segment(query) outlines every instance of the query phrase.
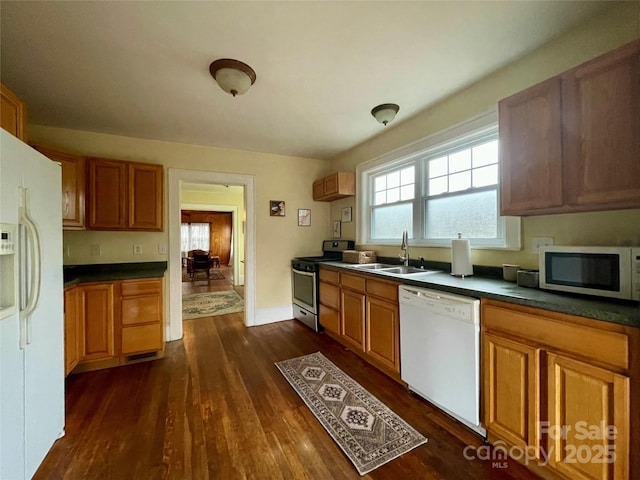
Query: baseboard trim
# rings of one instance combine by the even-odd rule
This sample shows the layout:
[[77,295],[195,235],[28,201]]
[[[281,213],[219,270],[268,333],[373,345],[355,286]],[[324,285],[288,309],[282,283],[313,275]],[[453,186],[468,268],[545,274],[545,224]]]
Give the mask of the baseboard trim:
[[256,311],[254,325],[262,325],[287,320],[293,319],[293,309],[291,304],[274,307],[258,309]]

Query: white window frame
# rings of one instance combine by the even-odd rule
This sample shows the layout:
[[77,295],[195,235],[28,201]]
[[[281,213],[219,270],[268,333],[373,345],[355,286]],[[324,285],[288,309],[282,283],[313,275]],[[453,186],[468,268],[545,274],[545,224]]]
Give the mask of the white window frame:
[[[400,239],[402,232],[398,232],[397,238],[375,239],[370,238],[370,213],[373,183],[373,177],[385,171],[402,168],[412,164],[416,165],[416,194],[414,204],[420,206],[413,211],[413,229],[416,235],[410,235],[413,245],[427,247],[450,247],[451,239],[422,239],[424,203],[426,198],[421,159],[428,157],[432,158],[438,154],[481,139],[498,135],[497,111],[492,111],[400,148],[367,162],[361,163],[356,168],[357,182],[356,202],[359,212],[356,236],[359,245],[396,245]],[[500,217],[503,237],[498,239],[471,239],[471,243],[474,248],[517,250],[521,249],[521,226],[520,217]],[[499,212],[500,192],[498,183],[497,197]]]

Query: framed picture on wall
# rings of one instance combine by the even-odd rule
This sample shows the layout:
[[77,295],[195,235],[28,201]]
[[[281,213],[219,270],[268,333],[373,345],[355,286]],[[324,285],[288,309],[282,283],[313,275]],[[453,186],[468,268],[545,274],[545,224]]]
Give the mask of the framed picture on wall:
[[342,210],[341,221],[344,223],[351,222],[352,220],[352,207],[343,207]]
[[311,213],[310,209],[298,209],[298,226],[310,226],[310,213]]
[[276,200],[277,201],[270,200],[270,216],[285,216],[285,203],[284,201]]
[[333,224],[333,238],[340,238],[341,236],[341,221],[334,221]]

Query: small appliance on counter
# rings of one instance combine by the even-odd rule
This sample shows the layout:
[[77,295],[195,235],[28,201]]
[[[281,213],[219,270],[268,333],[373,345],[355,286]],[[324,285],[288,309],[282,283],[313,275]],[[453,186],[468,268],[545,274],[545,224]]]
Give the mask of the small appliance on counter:
[[569,246],[554,246],[540,247],[539,254],[540,288],[589,295],[639,301],[640,297],[640,247],[619,247],[595,246],[591,247]]
[[353,250],[355,241],[347,240],[324,240],[323,244],[323,256],[299,257],[292,259],[292,284],[293,314],[295,318],[319,333],[323,329],[318,321],[319,307],[319,284],[318,275],[320,263],[330,261],[341,261],[345,250]]

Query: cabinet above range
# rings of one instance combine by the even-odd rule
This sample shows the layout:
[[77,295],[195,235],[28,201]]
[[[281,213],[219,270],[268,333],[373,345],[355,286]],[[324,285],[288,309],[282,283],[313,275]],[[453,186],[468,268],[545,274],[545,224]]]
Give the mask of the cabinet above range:
[[353,172],[337,172],[317,180],[313,184],[313,200],[318,201],[324,201],[328,202],[346,197],[355,195],[355,177]]

